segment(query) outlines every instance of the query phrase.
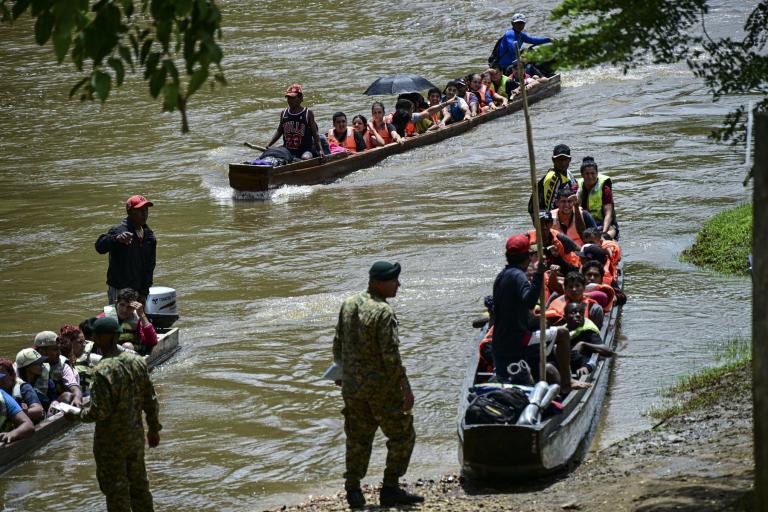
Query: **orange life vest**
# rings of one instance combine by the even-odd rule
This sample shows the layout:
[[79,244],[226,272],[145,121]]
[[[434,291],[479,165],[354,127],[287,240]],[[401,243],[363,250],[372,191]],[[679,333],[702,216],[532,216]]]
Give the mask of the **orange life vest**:
[[[580,267],[581,263],[579,257],[573,252],[566,254],[563,244],[557,237],[558,232],[553,229],[550,229],[552,235],[553,243],[557,248],[560,255],[565,261],[574,266]],[[531,244],[536,244],[536,230],[534,229],[528,231],[529,240]]]
[[486,335],[480,343],[479,347],[480,355],[478,367],[478,372],[484,372],[491,373],[494,371],[494,367],[493,360],[489,361],[484,357],[484,353],[486,346],[491,344],[492,340],[494,327],[492,325],[487,331]]
[[477,92],[479,97],[480,106],[485,108],[486,104],[486,100],[487,86],[483,83],[480,88]]
[[603,309],[606,314],[609,312],[612,307],[615,297],[615,290],[610,285],[602,284],[592,284],[586,286],[591,286],[594,288],[585,292],[585,294],[594,291],[600,291],[606,294],[608,298],[608,303]]
[[372,149],[378,146],[374,144],[374,138],[371,133],[370,129],[368,129],[364,134],[364,138],[366,145],[366,149]]
[[348,126],[346,136],[343,142],[339,142],[335,137],[333,129],[329,130],[327,137],[329,142],[333,142],[353,153],[357,153],[357,147],[354,135],[354,130]]
[[416,134],[417,130],[415,124],[411,121],[409,121],[406,126],[405,132],[407,137],[410,137]]
[[[567,230],[564,234],[570,238],[580,247],[584,245],[583,241],[580,236],[576,228],[575,219],[575,214],[572,214]],[[553,225],[553,229],[558,232],[562,233],[561,226],[558,215],[559,213],[559,209],[555,209],[551,211],[554,220]]]
[[390,133],[387,129],[388,120],[385,117],[382,128],[376,128],[377,133],[381,136],[384,141],[385,145],[394,142]]
[[[548,307],[545,313],[548,322],[552,325],[560,325],[565,319],[565,309],[569,301],[565,295],[561,295],[553,300]],[[583,296],[581,302],[581,303],[586,304],[584,315],[584,319],[589,319],[589,310],[592,305],[598,304],[595,300],[587,296]]]

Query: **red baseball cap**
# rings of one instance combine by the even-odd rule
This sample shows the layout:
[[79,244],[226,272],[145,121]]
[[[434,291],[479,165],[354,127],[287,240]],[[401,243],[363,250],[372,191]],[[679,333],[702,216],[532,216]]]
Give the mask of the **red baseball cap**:
[[134,208],[140,208],[144,206],[153,206],[153,203],[141,195],[134,195],[127,199],[126,204],[126,211]]
[[285,96],[289,96],[294,97],[298,96],[303,95],[303,89],[301,85],[297,83],[293,83],[286,91]]
[[526,235],[513,235],[508,238],[506,242],[506,253],[513,255],[518,255],[527,254],[529,250],[530,244],[529,237]]

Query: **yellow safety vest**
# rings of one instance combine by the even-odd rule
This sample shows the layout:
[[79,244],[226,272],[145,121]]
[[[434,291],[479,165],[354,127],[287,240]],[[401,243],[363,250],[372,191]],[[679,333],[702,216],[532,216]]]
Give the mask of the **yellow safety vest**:
[[[610,185],[610,177],[603,174],[598,174],[597,178],[597,182],[588,193],[587,204],[587,209],[596,221],[601,222],[604,218],[603,203],[602,205],[604,184],[608,181]],[[581,194],[583,194],[584,188],[584,181],[582,177],[578,179],[579,190]]]
[[583,325],[574,330],[570,332],[570,339],[572,340],[579,336],[582,332],[590,331],[600,335],[600,329],[592,321],[585,317]]
[[550,169],[541,181],[543,188],[544,203],[539,205],[540,210],[552,210],[556,206],[554,203],[554,199],[557,189],[566,184],[570,183],[570,177],[566,174],[560,174],[554,169]]
[[502,74],[500,82],[500,87],[499,85],[500,90],[495,90],[495,84],[491,82],[490,86],[493,91],[500,95],[505,97],[509,99],[509,95],[507,93],[507,83],[510,78]]

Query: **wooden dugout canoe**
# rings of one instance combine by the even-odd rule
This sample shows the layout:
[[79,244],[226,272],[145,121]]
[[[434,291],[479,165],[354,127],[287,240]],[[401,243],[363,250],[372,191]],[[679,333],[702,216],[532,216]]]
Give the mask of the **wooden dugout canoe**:
[[[412,149],[436,143],[463,133],[479,125],[522,109],[522,98],[517,98],[509,103],[506,108],[501,108],[449,126],[443,129],[408,138],[404,144],[393,143],[389,145],[350,155],[344,154],[329,155],[324,163],[317,158],[277,167],[268,167],[251,165],[244,163],[229,163],[229,182],[231,187],[237,191],[264,192],[288,185],[298,186],[331,183],[355,171],[370,167],[390,156],[408,151]],[[560,75],[554,75],[545,83],[537,85],[528,92],[528,103],[534,103],[558,93],[561,88]]]
[[[45,445],[54,438],[79,424],[64,419],[62,412],[46,419],[37,425],[34,433],[31,437],[6,445],[0,445],[0,474],[13,467],[27,456]],[[158,329],[158,343],[153,350],[147,362],[150,370],[165,362],[180,350],[179,341],[179,328]]]
[[[485,328],[473,344],[473,354],[461,391],[458,422],[459,458],[463,474],[474,480],[493,480],[508,483],[549,475],[579,461],[589,448],[598,423],[603,401],[607,390],[613,358],[593,357],[596,362],[595,370],[584,379],[593,385],[590,389],[572,391],[563,403],[562,413],[550,416],[537,425],[530,426],[497,424],[489,425],[466,425],[465,415],[469,402],[468,391],[474,384],[486,381],[488,376],[478,373],[479,345],[485,334]],[[616,349],[618,324],[622,307],[615,303],[609,314],[605,316],[601,334],[603,340],[611,349]],[[620,269],[618,278],[620,287],[624,279]]]

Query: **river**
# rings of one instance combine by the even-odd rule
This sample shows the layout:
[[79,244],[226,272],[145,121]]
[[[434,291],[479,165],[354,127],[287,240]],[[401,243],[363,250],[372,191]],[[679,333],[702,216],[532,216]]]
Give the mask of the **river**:
[[[227,163],[255,157],[241,142],[268,142],[284,103],[283,91],[296,80],[325,131],[335,110],[368,114],[370,99],[360,94],[377,76],[406,71],[420,73],[438,84],[481,67],[513,10],[526,12],[531,35],[548,34],[547,13],[557,2],[442,1],[231,1],[223,2],[227,88],[198,93],[190,103],[191,135],[180,135],[178,114],[162,114],[140,81],[132,78],[103,105],[68,101],[67,92],[78,76],[67,66],[56,66],[50,49],[34,46],[28,21],[0,27],[0,155],[0,355],[11,358],[39,332],[90,316],[104,304],[106,260],[92,249],[97,236],[121,219],[125,198],[140,192],[155,202],[148,220],[160,240],[155,283],[175,287],[179,294],[183,351],[153,375],[161,399],[162,445],[146,455],[157,510],[255,511],[342,487],[344,445],[339,391],[318,377],[329,364],[333,329],[341,300],[365,287],[367,268],[378,258],[402,263],[402,288],[393,303],[401,322],[402,352],[416,396],[415,421],[418,438],[408,477],[431,477],[457,471],[456,409],[473,331],[471,324],[503,263],[503,242],[508,235],[528,229],[529,178],[522,115],[512,115],[481,126],[462,137],[400,155],[331,185],[282,189],[266,201],[237,198],[227,184]],[[747,279],[722,276],[678,261],[703,222],[717,212],[751,199],[751,189],[743,187],[743,150],[710,142],[706,137],[737,100],[728,98],[716,104],[684,67],[644,65],[626,75],[611,67],[565,73],[561,93],[532,107],[537,162],[544,171],[555,143],[571,145],[575,165],[591,154],[613,179],[622,237],[628,301],[623,314],[619,352],[597,445],[605,446],[652,424],[642,413],[659,400],[658,390],[680,375],[707,364],[728,337],[749,334],[750,284]],[[1,477],[0,502],[8,510],[94,510],[103,507],[91,454],[92,426],[80,426]],[[742,1],[717,2],[715,35],[738,30],[746,18]],[[367,482],[380,480],[385,450],[378,438]]]

